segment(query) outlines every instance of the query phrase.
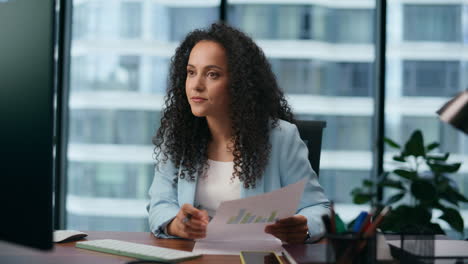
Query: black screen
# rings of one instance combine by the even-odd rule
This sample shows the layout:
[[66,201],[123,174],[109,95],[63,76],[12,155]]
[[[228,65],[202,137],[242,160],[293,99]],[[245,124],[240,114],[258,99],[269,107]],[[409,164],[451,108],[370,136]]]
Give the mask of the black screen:
[[54,44],[54,0],[0,0],[0,143],[0,194],[1,202],[0,239],[42,249],[50,249],[52,245],[52,190],[53,168],[53,120],[54,62],[53,58]]

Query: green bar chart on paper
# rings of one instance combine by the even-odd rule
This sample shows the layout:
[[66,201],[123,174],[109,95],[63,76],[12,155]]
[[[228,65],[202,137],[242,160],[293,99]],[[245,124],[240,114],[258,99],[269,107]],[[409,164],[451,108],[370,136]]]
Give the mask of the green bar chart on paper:
[[249,212],[245,209],[240,209],[237,214],[230,217],[227,223],[228,224],[244,224],[261,223],[274,222],[277,217],[277,212],[276,210],[271,212],[269,216],[258,216],[250,212]]

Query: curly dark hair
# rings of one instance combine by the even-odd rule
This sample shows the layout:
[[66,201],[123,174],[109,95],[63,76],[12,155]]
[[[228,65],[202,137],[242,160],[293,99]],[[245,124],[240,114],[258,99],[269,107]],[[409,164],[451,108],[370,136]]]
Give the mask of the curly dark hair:
[[176,183],[179,178],[193,181],[197,175],[202,175],[203,171],[207,166],[207,145],[211,138],[210,131],[205,117],[197,117],[192,114],[185,90],[185,84],[187,73],[186,68],[192,48],[200,41],[205,40],[217,42],[224,47],[227,56],[229,79],[229,92],[231,97],[230,116],[232,121],[233,141],[232,151],[234,158],[234,170],[232,178],[237,177],[243,184],[245,188],[254,188],[256,179],[261,177],[267,164],[271,149],[269,141],[269,131],[276,126],[279,118],[294,123],[294,117],[283,93],[278,86],[276,79],[262,50],[256,45],[252,39],[237,29],[222,23],[215,23],[206,29],[195,30],[188,34],[177,49],[175,54],[171,61],[170,74],[165,104],[160,127],[153,139],[155,159],[157,165],[170,159],[178,171],[174,179]]

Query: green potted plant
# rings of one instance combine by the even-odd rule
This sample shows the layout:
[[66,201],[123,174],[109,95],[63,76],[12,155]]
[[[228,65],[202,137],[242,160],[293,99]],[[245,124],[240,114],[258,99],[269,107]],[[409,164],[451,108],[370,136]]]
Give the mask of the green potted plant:
[[[362,186],[352,190],[353,202],[357,204],[362,204],[371,202],[379,208],[391,204],[393,208],[390,214],[379,227],[384,231],[400,232],[411,226],[416,227],[420,230],[430,231],[436,234],[445,234],[439,224],[431,222],[434,209],[439,209],[443,213],[439,218],[448,223],[453,229],[462,234],[464,229],[464,222],[459,212],[459,202],[468,202],[466,197],[460,193],[451,175],[459,170],[461,163],[448,163],[449,153],[437,154],[432,153],[440,144],[435,142],[425,145],[421,130],[415,130],[403,147],[386,137],[385,143],[393,149],[397,149],[399,153],[392,158],[399,165],[393,171],[384,173],[376,181],[364,180]],[[377,187],[382,187],[386,192],[391,191],[392,195],[382,202],[376,202],[376,193]]]

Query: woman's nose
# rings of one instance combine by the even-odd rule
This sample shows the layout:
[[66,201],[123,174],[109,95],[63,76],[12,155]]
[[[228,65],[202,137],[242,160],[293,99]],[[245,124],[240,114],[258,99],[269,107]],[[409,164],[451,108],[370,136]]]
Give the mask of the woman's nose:
[[205,84],[203,79],[201,75],[197,75],[199,76],[194,77],[192,81],[192,89],[197,91],[201,91],[205,89]]

